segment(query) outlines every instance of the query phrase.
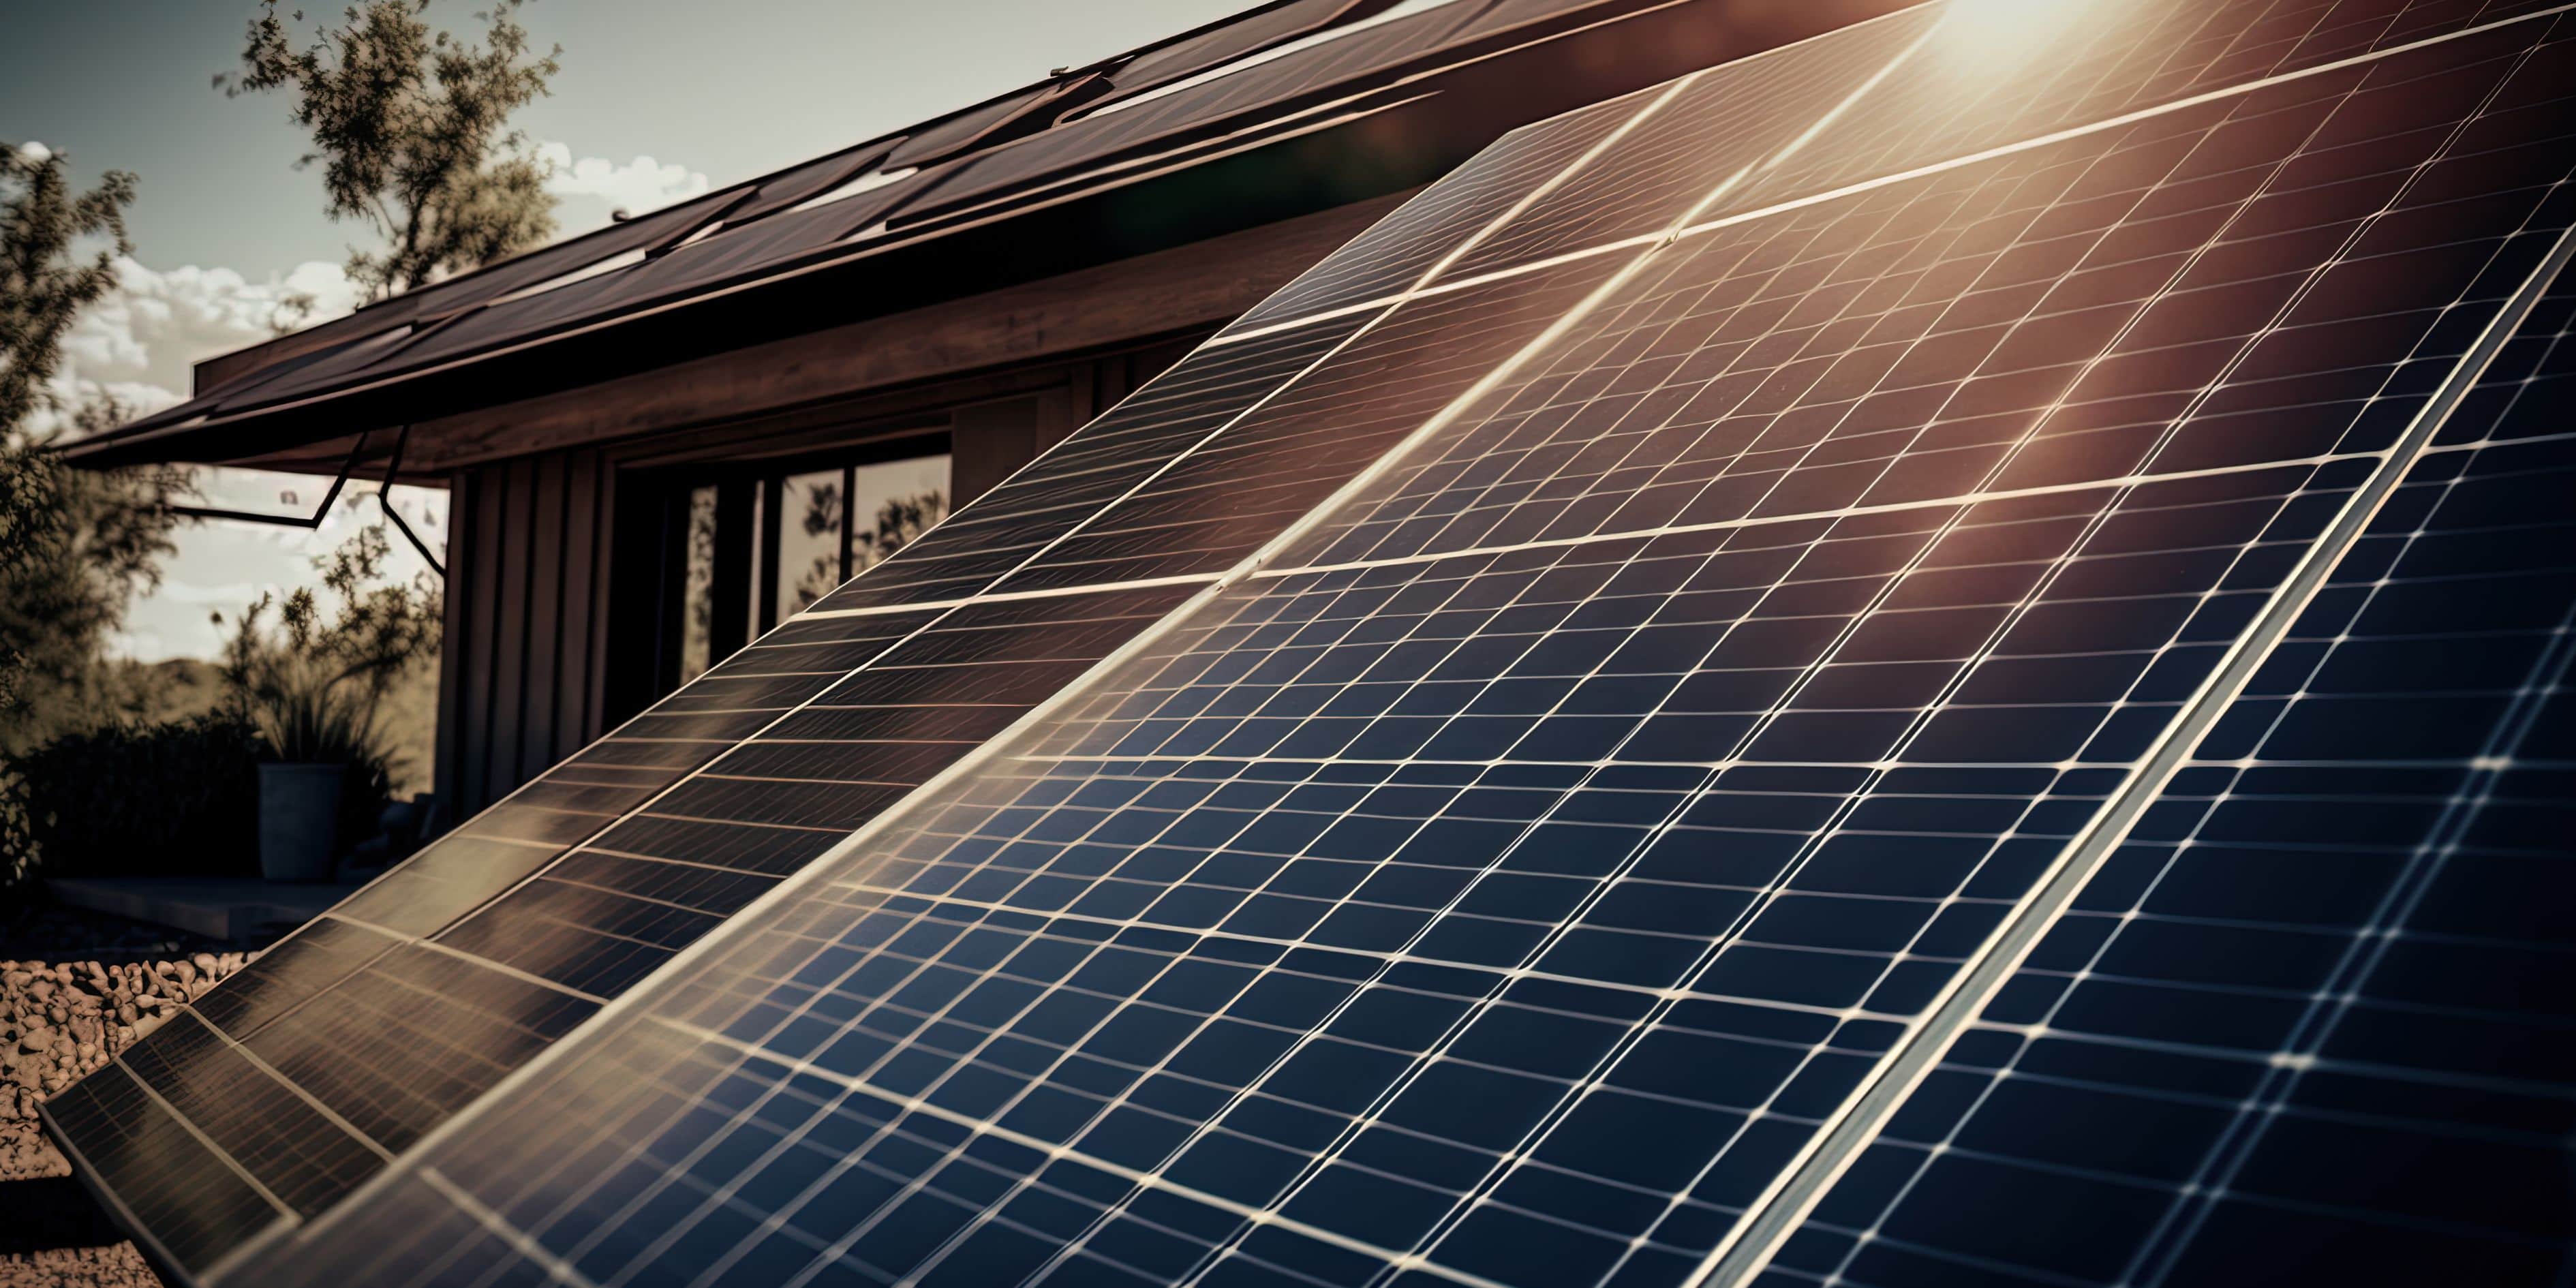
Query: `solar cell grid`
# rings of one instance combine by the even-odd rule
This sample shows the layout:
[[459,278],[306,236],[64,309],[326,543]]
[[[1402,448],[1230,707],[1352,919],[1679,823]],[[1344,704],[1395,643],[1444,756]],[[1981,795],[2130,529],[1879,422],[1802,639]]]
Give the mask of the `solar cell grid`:
[[1783,200],[2269,77],[2292,73],[2556,7],[2538,0],[2387,0],[2358,5],[2324,0],[2191,0],[2182,4],[1952,5],[1943,26],[1799,153],[1732,193],[1726,206],[1740,209]]
[[[597,852],[580,850],[439,936],[439,940],[596,996],[613,996],[764,891],[781,874],[816,855],[982,740],[957,737],[960,720],[998,729],[1187,596],[1188,588],[1149,588],[964,607],[944,617],[722,755],[597,838]],[[747,830],[771,837],[743,868],[727,838]],[[869,722],[843,732],[826,722]]]
[[1099,162],[1220,125],[1230,117],[1257,110],[1277,110],[1283,103],[1353,87],[1440,47],[1480,5],[1454,2],[1380,23],[1108,113],[1083,117],[959,163],[934,197],[902,215],[904,219],[929,218],[1073,167]]
[[[2563,1163],[2568,1114],[2563,1002],[2531,987],[2564,949],[2539,910],[2565,904],[2569,652],[2576,579],[2565,499],[2576,463],[2566,431],[2570,293],[2561,289],[2391,498],[2267,665],[2019,971],[1782,1251],[1765,1283],[2398,1281],[2471,1271],[2494,1282],[2548,1282],[2573,1242]],[[2003,1221],[1959,1210],[1961,1194],[1983,1195],[2025,1218]],[[2048,1213],[2082,1210],[2080,1240]]]
[[243,1175],[118,1064],[98,1070],[47,1101],[45,1112],[61,1133],[79,1143],[74,1163],[97,1176],[150,1245],[183,1264],[203,1264],[275,1223],[289,1210]]
[[[2563,48],[2553,43],[2489,105],[2459,101],[2458,67],[2521,58],[2497,36],[2141,121],[2109,145],[2078,139],[1684,239],[1669,270],[1633,281],[1553,353],[1460,419],[1470,429],[1397,469],[1287,559],[1327,564],[1937,500],[1941,498],[2381,448],[2470,332],[2456,290],[2554,189],[2565,130],[2547,121]],[[2512,275],[2499,270],[2472,286],[2471,301],[2509,290]]]
[[996,593],[1223,572],[1276,536],[1473,387],[1489,378],[1613,274],[1619,265],[1597,258],[1540,272],[1405,302],[1243,419],[993,587]]
[[[1695,530],[1266,578],[1236,590],[1127,671],[1180,678],[1098,685],[1034,750],[968,781],[933,817],[834,867],[833,894],[796,905],[615,1040],[720,1061],[747,1104],[775,1104],[807,1078],[806,1109],[762,1144],[718,1126],[683,1161],[639,1150],[595,1184],[628,1204],[582,1239],[686,1209],[694,1238],[598,1256],[582,1273],[612,1283],[702,1243],[717,1257],[775,1256],[919,1278],[1123,1267],[1141,1279],[1297,1271],[1333,1282],[1417,1247],[1440,1272],[1498,1282],[1677,1281],[1858,1079],[2082,822],[2373,464],[2386,432],[2345,437],[2369,398],[2336,404],[2334,432],[2271,467],[2064,481],[2021,497],[1977,500],[2018,458],[1989,451],[1983,486],[1870,514],[1848,503],[1701,525]],[[2413,313],[2487,300],[2532,256],[2512,234],[2540,201],[2508,168],[2427,165],[2483,106],[2412,94],[2434,129],[2378,188],[2387,218],[2270,223],[2276,237],[2312,231],[2311,268],[2273,291],[2269,325],[2231,317],[2189,398],[2141,456],[2186,446],[2197,417],[2223,415],[2229,378],[2317,379],[2269,353],[2318,355],[2297,333],[2341,255],[2369,262],[2412,200],[2455,203],[2471,171],[2505,195],[2472,245],[2492,271]],[[2274,160],[2219,167],[2224,214],[2167,221],[2182,261],[2161,263],[2164,294],[2113,308],[2100,347],[2227,250],[2226,230],[2273,219],[2262,199],[2328,173],[2337,112],[2381,109],[2360,75],[2250,106]],[[834,1102],[880,1139],[877,1215],[790,1240],[798,1200],[747,1205],[745,1160],[775,1159]],[[1693,604],[1709,623],[1624,621],[1601,573],[1677,563],[1760,571],[1728,617],[1719,585],[1636,597]],[[1669,1080],[1692,1036],[1774,1056],[1726,1101]],[[2082,204],[2041,154],[1979,174],[2055,213]],[[1324,980],[1304,1020],[1256,1021],[1229,1009],[1270,978]],[[1478,855],[1461,878],[1389,840],[1426,819],[1467,826],[1436,853]],[[1097,988],[1076,973],[1160,937],[1164,964]],[[1584,990],[1572,1032],[1520,1015],[1538,985]],[[517,1166],[475,1156],[477,1176],[515,1175],[566,1146],[513,1137]],[[2128,141],[2169,166],[2194,154],[2192,134],[2143,131]],[[1619,753],[1645,746],[1732,745],[1714,765]],[[1763,537],[1783,540],[1791,571],[1718,557]],[[2460,348],[2419,316],[2406,334],[2431,368]],[[1716,833],[1746,871],[1712,884],[1704,859]],[[1674,695],[1712,676],[1734,694],[1699,711]],[[1498,815],[1431,813],[1484,788]],[[1667,743],[1642,734],[1674,714],[1701,721]],[[2388,364],[2359,375],[2411,410]],[[528,1232],[552,1249],[581,1240],[533,1217]],[[1361,801],[1401,791],[1409,804],[1373,821]],[[2009,442],[2031,443],[2047,415],[2022,413]],[[2179,122],[2221,138],[2227,111]],[[2126,226],[2116,213],[2089,227],[2097,246]],[[2056,363],[2055,389],[2100,367]],[[1658,626],[1685,654],[1652,662]]]
[[1279,324],[1284,320],[1391,297],[1412,287],[1444,258],[1469,248],[1488,225],[1517,205],[1534,200],[1593,149],[1653,110],[1667,91],[1656,87],[1514,130],[1255,307],[1219,334],[1231,336]]
[[[2083,29],[1991,98],[1943,96],[1920,12],[1682,84],[1663,109],[1751,103],[1831,101],[1751,121],[1675,211],[1726,212],[1672,242],[1439,285],[1325,325],[1230,336],[1046,459],[981,532],[1026,555],[980,562],[966,541],[762,642],[772,649],[650,717],[704,755],[623,734],[469,829],[409,916],[430,948],[327,921],[215,1004],[144,1059],[194,1126],[116,1081],[65,1102],[91,1133],[213,1140],[317,1222],[222,1266],[237,1282],[1686,1284],[1709,1270],[1906,1284],[2011,1272],[2054,1283],[2262,1277],[2306,1229],[2354,1239],[2356,1274],[2444,1255],[2564,1256],[2562,1068],[2537,1044],[2563,1007],[2496,987],[2544,971],[2538,935],[2492,929],[2499,888],[2541,895],[2574,589],[2543,527],[2569,464],[2511,374],[2563,367],[2561,298],[2469,406],[2488,429],[2438,424],[2576,215],[2567,162],[2576,48],[2553,15],[2456,34],[2527,6],[2173,4]],[[1508,263],[1589,249],[1680,162],[1666,112],[1618,112],[1483,158],[1481,172],[1408,205],[1424,247],[1362,237],[1314,291],[1414,275],[1461,240]],[[2047,925],[2040,951],[1868,1149],[1882,1090],[1994,976],[2002,929]],[[1976,1219],[1958,1195],[2097,1200],[2136,1250]],[[2218,881],[2213,859],[2287,874],[2322,845],[2370,851],[2389,899],[2361,916],[2368,882]],[[2369,1142],[2487,1173],[2458,1193],[2361,1167]],[[2057,866],[2133,816],[2145,820],[2053,924]],[[328,1121],[271,1141],[209,1105],[214,1086]],[[255,1227],[219,1180],[188,1239],[212,1263]],[[2276,652],[2274,635],[2401,470],[2414,473]],[[2144,814],[2139,774],[2224,711],[2211,744]],[[490,1095],[495,1082],[684,949],[689,961]],[[2395,50],[2095,126],[2104,114],[2361,52]],[[875,613],[950,586],[1033,592],[929,615]],[[471,1066],[415,1088],[400,1075],[443,1033]],[[339,1211],[328,1202],[397,1149],[475,1103]],[[2304,920],[2227,902],[2325,896],[2341,911]],[[1797,1204],[1850,1148],[1855,1166],[1803,1229]],[[1839,168],[1872,181],[1826,200],[1779,200]],[[299,1073],[315,1052],[351,1050],[356,1071]],[[2395,728],[2414,750],[2344,755]],[[2235,708],[2222,686],[2269,658]]]
[[1920,42],[1946,11],[1939,5],[1923,5],[1698,73],[1622,140],[1444,270],[1443,277],[1461,280],[1535,260],[1661,232],[1696,206],[1723,198],[1752,171]]
[[341,918],[406,935],[430,935],[539,869],[564,851],[718,756],[750,733],[809,700],[930,619],[917,615],[793,622],[728,659],[693,683],[386,874],[333,910]]
[[163,1025],[170,1035],[123,1062],[126,1069],[177,1115],[187,1120],[265,1191],[287,1207],[309,1216],[380,1165],[383,1155],[263,1069],[196,1016],[182,1012]]
[[519,1062],[594,1012],[594,1003],[458,955],[405,944],[391,949],[348,979],[241,1040],[246,1049],[386,1152],[397,1152],[490,1086]]
[[1314,323],[1222,349],[1201,348],[886,561],[828,595],[814,607],[820,613],[942,600],[980,592],[1053,540],[1058,539],[1209,435],[1220,431],[1343,342],[1375,314],[1363,313]]

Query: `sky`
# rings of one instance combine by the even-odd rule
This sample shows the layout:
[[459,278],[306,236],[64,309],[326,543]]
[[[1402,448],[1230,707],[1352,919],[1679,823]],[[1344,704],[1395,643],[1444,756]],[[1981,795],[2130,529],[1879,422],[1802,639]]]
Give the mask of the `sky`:
[[[795,163],[1032,80],[1226,15],[1253,0],[733,0],[721,5],[663,0],[534,0],[521,13],[537,44],[564,47],[552,92],[515,119],[556,164],[559,236],[601,227],[615,207],[636,212]],[[128,224],[136,252],[120,269],[120,291],[85,314],[64,346],[68,392],[109,391],[141,412],[185,397],[190,363],[265,338],[281,297],[304,291],[329,315],[356,302],[339,267],[364,228],[326,220],[318,176],[293,168],[305,145],[281,96],[226,98],[210,81],[239,60],[252,0],[85,0],[59,4],[11,4],[0,52],[0,144],[37,144],[63,155],[78,181],[118,168],[141,176]],[[222,522],[183,528],[159,589],[132,604],[118,650],[143,660],[210,654],[220,637],[208,614],[236,611],[266,589],[314,582],[312,560],[376,517],[364,489],[314,531]],[[216,503],[275,512],[313,507],[323,481],[225,472],[204,482]],[[395,502],[435,542],[445,535],[443,494],[397,488]],[[479,31],[477,0],[432,0],[430,20],[462,34]],[[393,575],[408,578],[423,567],[399,541]]]

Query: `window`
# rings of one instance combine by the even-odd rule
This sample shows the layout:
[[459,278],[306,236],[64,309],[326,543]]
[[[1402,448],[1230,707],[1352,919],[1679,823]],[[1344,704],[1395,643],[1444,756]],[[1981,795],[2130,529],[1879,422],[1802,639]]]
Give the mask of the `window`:
[[686,682],[875,563],[889,556],[945,515],[950,488],[950,456],[939,454],[886,461],[802,462],[794,469],[741,475],[687,489],[681,526],[686,535],[680,553],[677,635],[678,684]]

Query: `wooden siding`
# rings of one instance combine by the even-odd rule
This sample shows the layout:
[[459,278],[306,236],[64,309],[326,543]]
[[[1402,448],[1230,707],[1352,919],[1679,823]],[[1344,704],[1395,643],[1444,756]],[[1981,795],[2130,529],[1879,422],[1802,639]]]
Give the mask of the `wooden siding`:
[[609,530],[616,470],[606,452],[575,450],[479,467],[450,474],[451,509],[446,631],[442,654],[435,789],[451,822],[471,813],[593,740],[604,730],[603,663],[608,643]]
[[[750,468],[812,452],[950,452],[955,503],[971,499],[1184,355],[1205,332],[1194,330],[1180,337],[874,396],[592,446],[545,451],[451,470],[446,632],[442,657],[435,787],[449,823],[463,819],[584,746],[661,695],[677,640],[663,638],[679,589],[672,567],[684,544],[685,490],[719,470]],[[736,510],[719,568],[749,565],[745,520],[755,488],[737,474],[719,495]],[[745,642],[739,621],[720,621],[713,641],[718,657]]]

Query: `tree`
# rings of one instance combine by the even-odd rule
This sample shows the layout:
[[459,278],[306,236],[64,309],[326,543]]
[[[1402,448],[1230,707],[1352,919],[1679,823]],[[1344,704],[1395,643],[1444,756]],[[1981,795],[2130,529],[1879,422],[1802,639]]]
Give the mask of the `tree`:
[[0,752],[21,751],[51,735],[129,709],[144,699],[134,670],[103,665],[103,652],[135,591],[158,585],[158,560],[173,551],[171,499],[190,490],[184,471],[161,466],[103,473],[69,469],[51,449],[62,437],[104,430],[124,419],[125,409],[106,399],[73,408],[55,382],[62,338],[80,311],[115,287],[114,259],[130,251],[122,215],[136,188],[133,175],[110,171],[90,192],[74,194],[61,157],[36,146],[0,146]]
[[299,11],[281,20],[274,0],[265,0],[250,26],[241,72],[214,77],[227,96],[283,90],[294,96],[293,122],[311,132],[315,149],[297,161],[298,169],[321,163],[329,217],[370,223],[386,244],[375,253],[353,247],[347,270],[374,300],[545,242],[555,231],[547,164],[530,150],[525,134],[508,126],[509,115],[547,92],[561,48],[536,56],[516,15],[522,0],[496,0],[480,45],[431,28],[425,18],[427,0],[371,0],[347,10],[343,25],[321,27],[300,47],[288,24],[304,20]]
[[[60,343],[81,310],[116,287],[115,258],[131,252],[122,214],[135,195],[136,177],[124,171],[107,171],[95,190],[73,195],[62,156],[34,143],[19,145],[0,144],[0,430],[16,431],[28,425],[35,411],[59,409],[60,399],[50,384],[59,366]],[[80,257],[83,242],[98,243],[94,256]],[[10,538],[0,529],[0,543]]]

